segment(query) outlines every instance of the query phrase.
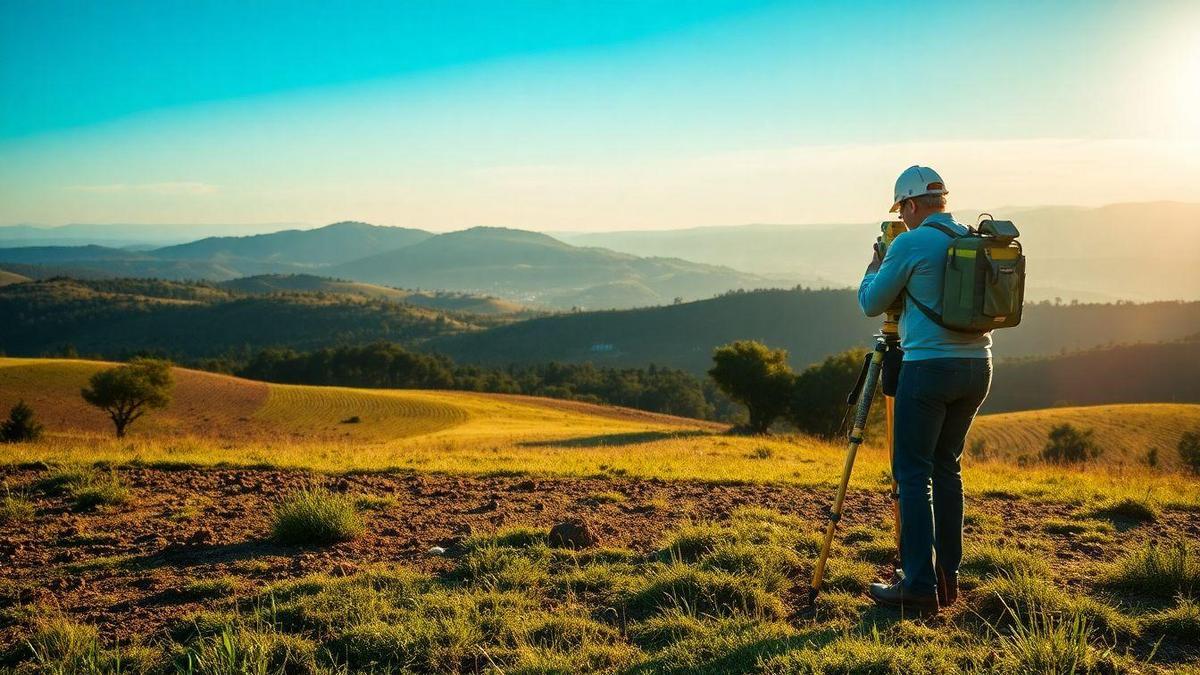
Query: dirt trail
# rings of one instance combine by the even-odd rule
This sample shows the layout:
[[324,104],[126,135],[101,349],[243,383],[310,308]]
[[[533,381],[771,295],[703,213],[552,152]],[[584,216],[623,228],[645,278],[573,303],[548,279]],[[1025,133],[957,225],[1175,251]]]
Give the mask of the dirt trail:
[[[314,572],[350,573],[369,562],[397,562],[432,572],[450,569],[452,560],[426,554],[432,545],[450,547],[467,533],[520,523],[548,528],[572,515],[586,518],[600,535],[601,544],[650,553],[664,532],[682,520],[720,519],[740,506],[758,506],[803,517],[819,530],[832,495],[826,491],[779,485],[719,485],[679,481],[607,479],[547,479],[518,476],[472,477],[417,474],[375,474],[330,476],[272,470],[222,469],[161,470],[130,467],[119,472],[135,494],[130,504],[92,512],[74,512],[63,497],[48,497],[28,488],[42,473],[34,469],[0,469],[0,478],[15,490],[26,490],[37,503],[35,519],[0,529],[0,605],[37,602],[58,606],[75,619],[99,625],[106,636],[119,639],[157,634],[178,618],[203,607],[179,592],[190,582],[230,574],[261,584]],[[315,484],[352,495],[369,494],[395,499],[384,510],[365,514],[369,532],[359,540],[321,549],[301,549],[275,545],[268,540],[271,507],[285,492]],[[1115,552],[1056,543],[1059,568],[1115,556],[1137,539],[1149,536],[1200,537],[1200,516],[1168,512],[1155,524],[1122,530]],[[1020,501],[968,499],[968,510],[1002,516],[1004,532],[1015,540],[1046,518],[1070,516],[1072,507],[1033,504]],[[891,512],[887,494],[854,490],[849,494],[843,527],[884,522]],[[605,503],[590,497],[602,493],[619,493],[625,500]],[[0,627],[0,645],[17,639],[11,627]]]

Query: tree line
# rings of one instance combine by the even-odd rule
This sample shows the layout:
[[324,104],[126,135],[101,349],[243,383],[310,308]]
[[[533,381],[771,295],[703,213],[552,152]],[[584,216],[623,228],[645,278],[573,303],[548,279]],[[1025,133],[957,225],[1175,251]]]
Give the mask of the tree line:
[[711,382],[694,377],[686,371],[652,365],[644,368],[607,368],[586,364],[549,363],[495,367],[460,364],[441,354],[416,352],[394,343],[378,342],[366,345],[333,347],[304,352],[279,347],[260,351],[246,361],[210,360],[199,363],[202,367],[257,380],[282,383],[377,388],[443,389],[532,395],[630,407],[664,414],[736,422],[740,412]]

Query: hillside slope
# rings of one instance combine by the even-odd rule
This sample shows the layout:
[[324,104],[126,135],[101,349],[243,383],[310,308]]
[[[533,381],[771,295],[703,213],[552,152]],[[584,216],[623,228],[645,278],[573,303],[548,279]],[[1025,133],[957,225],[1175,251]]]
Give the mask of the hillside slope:
[[72,347],[85,354],[126,355],[143,350],[170,355],[191,357],[220,356],[231,350],[276,346],[303,349],[386,340],[410,345],[437,335],[479,328],[470,317],[395,302],[348,296],[297,294],[273,296],[241,296],[210,285],[140,280],[87,281],[55,279],[0,287],[0,350],[13,355],[44,355]]
[[[407,437],[450,434],[462,439],[507,436],[525,440],[579,433],[650,433],[662,431],[713,430],[724,428],[711,423],[615,407],[522,396],[465,392],[361,389],[272,384],[174,367],[175,385],[172,403],[165,410],[152,412],[131,427],[131,439],[182,435],[245,441],[288,438],[306,442],[388,442]],[[116,364],[95,361],[0,358],[0,410],[6,410],[20,399],[30,404],[50,434],[110,434],[111,424],[103,412],[85,404],[78,393],[92,374]]]
[[451,292],[423,292],[406,290],[362,282],[356,282],[304,274],[276,274],[247,277],[221,282],[218,286],[240,293],[257,295],[279,293],[327,293],[401,302],[433,309],[476,314],[509,314],[523,311],[523,306],[494,297]]
[[0,286],[18,283],[22,283],[30,280],[29,277],[3,270],[0,270]]
[[984,415],[978,418],[968,438],[968,459],[998,458],[1003,460],[1038,459],[1052,427],[1063,424],[1070,424],[1081,430],[1091,430],[1097,448],[1101,451],[1096,464],[1146,464],[1148,451],[1155,448],[1158,466],[1168,469],[1181,467],[1177,447],[1182,434],[1189,431],[1200,432],[1200,404],[1127,404],[1084,407],[1051,408],[1010,413]]
[[[430,345],[460,361],[494,364],[545,362],[551,360],[621,366],[669,365],[702,374],[710,367],[714,347],[739,339],[755,339],[790,352],[792,367],[799,369],[839,351],[858,346],[869,347],[880,320],[862,317],[854,291],[793,289],[731,293],[707,300],[662,307],[620,311],[574,313],[535,319],[493,328],[487,331],[438,339]],[[994,353],[999,358],[1057,354],[1107,344],[1177,340],[1200,332],[1200,302],[1061,306],[1039,304],[1027,306],[1022,326],[996,332]]]
[[[564,307],[583,305],[583,301],[606,302],[611,307],[628,307],[640,304],[671,302],[674,297],[698,298],[735,288],[770,286],[766,279],[727,268],[694,263],[672,258],[644,258],[597,248],[574,247],[543,234],[504,228],[479,227],[432,237],[419,244],[345,263],[328,271],[335,276],[407,288],[427,288],[490,293],[517,300],[526,300]],[[612,284],[620,282],[634,284],[627,292]],[[599,294],[592,288],[608,285],[608,291]]]
[[397,249],[417,243],[434,235],[423,230],[395,227],[377,226],[359,222],[341,222],[310,230],[288,230],[266,234],[238,237],[211,237],[184,244],[156,249],[150,254],[161,259],[184,259],[193,260],[238,259],[264,262],[273,261],[299,265],[332,265],[380,252]]

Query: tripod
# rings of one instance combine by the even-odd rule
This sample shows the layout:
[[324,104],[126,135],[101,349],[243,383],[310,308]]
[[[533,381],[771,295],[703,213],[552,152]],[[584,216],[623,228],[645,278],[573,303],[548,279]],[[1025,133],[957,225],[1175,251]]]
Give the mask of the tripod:
[[[886,419],[886,440],[891,461],[894,447],[894,399],[902,355],[898,330],[899,309],[887,312],[882,328],[875,336],[875,347],[866,357],[857,382],[847,397],[847,406],[855,406],[854,420],[848,439],[848,445],[841,479],[832,508],[829,513],[829,520],[810,588],[810,605],[816,600],[824,577],[825,567],[835,532],[842,515],[844,501],[857,452],[862,443],[874,396],[882,381]],[[893,474],[891,494],[893,506],[894,536],[898,556],[900,543],[900,527],[897,485]]]

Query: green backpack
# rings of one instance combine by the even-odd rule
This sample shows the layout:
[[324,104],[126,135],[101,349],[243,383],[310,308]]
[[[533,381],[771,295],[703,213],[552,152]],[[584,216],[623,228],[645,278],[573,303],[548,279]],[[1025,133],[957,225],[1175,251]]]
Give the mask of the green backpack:
[[963,236],[941,223],[928,222],[923,225],[934,227],[951,238],[945,265],[941,316],[909,294],[914,305],[931,320],[946,329],[958,332],[981,334],[994,329],[1017,326],[1021,321],[1025,280],[1025,259],[1021,245],[1015,240],[1020,234],[1012,222],[989,219],[980,221],[978,228]]

